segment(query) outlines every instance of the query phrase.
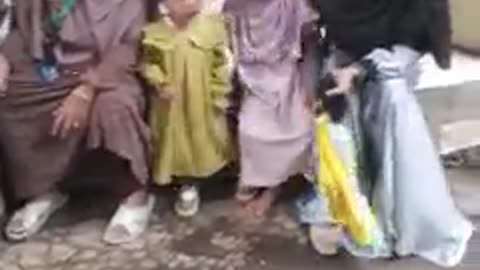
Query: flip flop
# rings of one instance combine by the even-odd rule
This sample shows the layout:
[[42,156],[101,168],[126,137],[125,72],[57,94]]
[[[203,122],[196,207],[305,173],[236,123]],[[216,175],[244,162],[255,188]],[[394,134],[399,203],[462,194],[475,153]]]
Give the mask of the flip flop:
[[147,229],[149,220],[155,204],[155,198],[153,195],[149,195],[147,203],[145,205],[135,206],[131,206],[124,204],[120,205],[110,222],[105,232],[103,239],[107,244],[114,245],[122,245],[133,241],[136,239]]
[[8,240],[17,242],[26,240],[30,237],[38,232],[46,223],[52,215],[66,204],[68,200],[68,196],[60,193],[54,193],[45,199],[41,199],[28,203],[21,209],[15,212],[5,229],[5,235]]

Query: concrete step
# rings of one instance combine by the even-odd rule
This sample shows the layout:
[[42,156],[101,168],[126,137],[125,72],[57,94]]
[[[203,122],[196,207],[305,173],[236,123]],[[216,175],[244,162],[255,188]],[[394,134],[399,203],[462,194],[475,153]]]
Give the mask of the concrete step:
[[440,152],[447,154],[459,150],[480,145],[480,109],[477,104],[480,104],[480,57],[454,51],[452,54],[452,68],[446,71],[439,69],[435,63],[432,56],[428,55],[421,59],[420,64],[422,72],[417,87],[417,93],[430,126],[431,130],[439,145]]
[[[469,168],[464,167],[447,171],[454,196],[459,207],[462,211],[472,217],[480,217],[480,166],[480,147],[473,147],[480,144],[480,58],[456,52],[453,55],[453,66],[451,71],[441,71],[435,65],[432,58],[428,56],[421,60],[423,72],[416,92],[420,103],[423,109],[433,136],[438,144],[440,151],[446,153],[454,149],[462,149],[468,146],[472,148],[461,157],[469,160],[467,164],[476,165]],[[479,261],[473,254],[479,254],[480,250],[479,246],[480,240],[474,242],[467,265],[478,265]]]

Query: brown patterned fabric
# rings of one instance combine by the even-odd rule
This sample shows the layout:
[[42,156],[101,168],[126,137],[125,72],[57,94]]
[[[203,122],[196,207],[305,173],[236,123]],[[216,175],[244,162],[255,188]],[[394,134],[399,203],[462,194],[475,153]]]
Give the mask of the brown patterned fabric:
[[[133,0],[80,0],[74,10],[65,20],[59,34],[59,41],[54,49],[60,68],[60,78],[51,83],[43,82],[36,72],[37,65],[35,60],[43,57],[43,30],[41,26],[43,6],[42,1],[18,0],[16,13],[17,27],[11,34],[2,48],[2,52],[9,60],[13,71],[10,77],[7,97],[0,100],[0,141],[8,182],[13,188],[16,199],[23,199],[38,195],[50,189],[64,178],[76,163],[78,155],[88,150],[103,149],[129,162],[131,173],[142,185],[147,184],[151,148],[149,129],[142,118],[145,108],[144,95],[135,73],[137,45],[140,37],[140,31],[145,19],[145,7],[143,1]],[[74,134],[63,140],[52,137],[49,133],[53,120],[52,113],[72,90],[83,82],[88,82],[99,90],[92,108],[89,126],[85,131]]]

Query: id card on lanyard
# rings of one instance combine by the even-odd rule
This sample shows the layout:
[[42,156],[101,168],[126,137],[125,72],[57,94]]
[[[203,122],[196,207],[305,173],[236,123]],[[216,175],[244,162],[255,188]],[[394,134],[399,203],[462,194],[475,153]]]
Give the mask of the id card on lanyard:
[[37,66],[38,72],[42,80],[46,82],[52,82],[59,78],[60,77],[59,74],[58,69],[57,67],[53,65],[49,65],[42,63]]
[[[55,37],[52,36],[45,42],[44,47],[44,51],[45,53],[44,58],[39,64],[37,68],[39,74],[43,81],[50,82],[54,81],[60,77],[57,65],[57,61],[54,53]],[[63,22],[66,17],[71,13],[75,6],[78,0],[63,0],[58,8],[50,12],[48,20],[48,24],[52,26],[54,32],[58,32],[61,28]]]
[[44,54],[44,58],[38,63],[37,67],[37,71],[39,75],[44,82],[52,82],[59,78],[60,76],[57,65],[57,60],[54,51],[55,42],[51,38],[47,38],[44,43],[43,48]]

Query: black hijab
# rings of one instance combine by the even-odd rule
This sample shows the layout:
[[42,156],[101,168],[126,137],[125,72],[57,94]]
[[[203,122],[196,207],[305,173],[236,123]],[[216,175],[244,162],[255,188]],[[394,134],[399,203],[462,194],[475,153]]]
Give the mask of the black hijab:
[[313,5],[318,9],[321,15],[321,23],[326,26],[328,39],[356,59],[361,58],[377,47],[383,47],[387,48],[398,43],[410,46],[422,52],[432,52],[441,68],[448,68],[450,64],[451,30],[448,0],[312,0]]

